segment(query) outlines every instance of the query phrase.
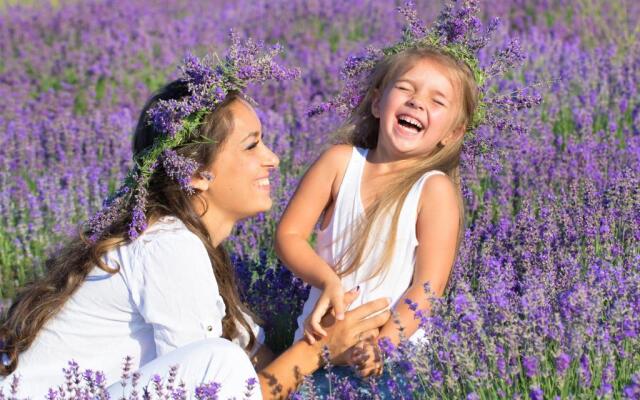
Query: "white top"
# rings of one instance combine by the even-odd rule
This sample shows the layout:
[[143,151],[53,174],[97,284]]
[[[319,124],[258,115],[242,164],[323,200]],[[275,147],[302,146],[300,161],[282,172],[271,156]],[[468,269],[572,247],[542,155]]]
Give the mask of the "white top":
[[[123,358],[128,355],[133,357],[132,371],[173,350],[199,340],[220,337],[222,333],[221,321],[225,314],[225,305],[220,295],[210,260],[203,243],[177,217],[163,217],[134,241],[109,251],[103,258],[107,265],[121,267],[117,273],[111,275],[95,266],[85,281],[63,306],[62,310],[46,323],[28,350],[19,355],[18,369],[4,380],[10,382],[13,374],[20,374],[21,396],[41,396],[52,386],[62,384],[64,379],[61,368],[66,367],[69,360],[75,360],[82,369],[102,370],[106,375],[108,385],[119,380]],[[238,324],[243,334],[234,341],[244,347],[248,340],[248,333]],[[262,342],[263,332],[254,323],[254,332]]]
[[[383,273],[372,279],[368,279],[381,257],[390,231],[392,215],[385,215],[373,229],[362,264],[352,273],[341,278],[344,290],[350,290],[360,285],[360,295],[349,308],[354,308],[369,301],[384,297],[390,297],[393,308],[411,284],[415,265],[415,252],[418,242],[416,235],[416,226],[418,207],[424,183],[429,177],[443,172],[435,170],[426,173],[414,184],[402,205],[397,228],[395,247],[388,268],[388,273]],[[361,181],[368,150],[354,147],[351,158],[348,164],[336,199],[332,218],[327,227],[317,232],[316,251],[330,266],[335,267],[341,256],[351,243],[352,229],[364,214],[364,209],[360,195]],[[312,286],[309,297],[298,320],[298,329],[295,335],[296,340],[303,336],[304,322],[313,309],[322,291]],[[411,336],[412,341],[422,337],[422,331],[420,329]]]

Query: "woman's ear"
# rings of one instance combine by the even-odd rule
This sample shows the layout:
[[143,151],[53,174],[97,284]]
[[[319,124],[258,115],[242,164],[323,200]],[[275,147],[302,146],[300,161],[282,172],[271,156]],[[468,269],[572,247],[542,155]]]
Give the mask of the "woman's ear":
[[206,191],[211,183],[214,179],[214,175],[208,171],[201,171],[193,176],[191,179],[190,184],[194,189],[201,191]]
[[381,99],[380,93],[378,89],[374,89],[373,92],[373,98],[371,106],[371,111],[372,115],[376,118],[380,118],[380,97]]

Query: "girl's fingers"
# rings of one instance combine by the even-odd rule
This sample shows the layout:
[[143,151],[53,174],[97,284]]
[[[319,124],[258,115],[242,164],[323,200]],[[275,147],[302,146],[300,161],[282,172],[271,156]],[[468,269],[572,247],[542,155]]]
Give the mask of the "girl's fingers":
[[331,305],[333,306],[335,314],[335,318],[338,320],[343,320],[344,318],[345,307],[344,306],[344,297],[342,292],[341,291],[335,295],[331,300]]
[[315,320],[313,317],[310,322],[310,324],[312,331],[324,337],[328,336],[327,335],[326,331],[322,328],[319,322],[319,320]]
[[305,329],[304,334],[305,339],[308,343],[312,345],[315,344],[316,341],[313,335],[311,334]]
[[316,305],[310,316],[308,320],[311,330],[323,336],[327,335],[326,331],[321,327],[320,322],[321,318],[323,317],[327,310],[329,305],[328,303],[328,299],[324,298],[321,298]]
[[360,287],[358,285],[357,287],[352,289],[344,294],[343,301],[345,310],[346,309],[350,308],[349,307],[355,300],[358,296]]

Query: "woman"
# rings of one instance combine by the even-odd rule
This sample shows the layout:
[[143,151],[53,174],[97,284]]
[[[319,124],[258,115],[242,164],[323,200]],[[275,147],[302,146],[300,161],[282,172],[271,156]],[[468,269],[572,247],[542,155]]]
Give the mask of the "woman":
[[[48,275],[25,289],[16,299],[2,325],[2,365],[5,393],[14,376],[21,376],[21,396],[41,397],[49,387],[62,383],[60,369],[72,358],[83,368],[105,371],[112,399],[130,393],[132,386],[117,383],[123,357],[132,356],[130,368],[141,373],[140,386],[153,387],[152,374],[159,374],[168,379],[171,365],[179,365],[176,381],[183,381],[190,396],[199,384],[212,381],[222,383],[218,398],[244,395],[246,380],[258,378],[261,390],[254,390],[252,397],[280,398],[294,391],[302,377],[320,368],[325,345],[332,359],[339,362],[347,349],[358,341],[375,335],[389,317],[386,298],[361,306],[337,322],[328,314],[324,321],[329,336],[313,345],[299,341],[273,361],[266,360],[259,344],[259,330],[238,298],[230,262],[221,244],[237,221],[270,209],[269,176],[280,160],[262,143],[260,120],[239,91],[249,82],[291,76],[271,60],[272,52],[261,56],[255,52],[255,43],[242,48],[236,39],[227,58],[216,66],[190,57],[183,67],[183,77],[162,89],[143,109],[134,137],[135,168],[107,207],[94,216],[81,239],[70,244],[50,262]],[[255,364],[267,365],[256,374],[247,353]]]

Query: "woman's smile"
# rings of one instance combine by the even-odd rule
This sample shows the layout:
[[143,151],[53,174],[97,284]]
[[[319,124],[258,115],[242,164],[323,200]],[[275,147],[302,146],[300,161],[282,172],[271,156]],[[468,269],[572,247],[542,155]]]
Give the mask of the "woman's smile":
[[268,192],[270,191],[270,183],[268,175],[267,177],[257,179],[256,182],[256,184],[259,190],[265,191]]

